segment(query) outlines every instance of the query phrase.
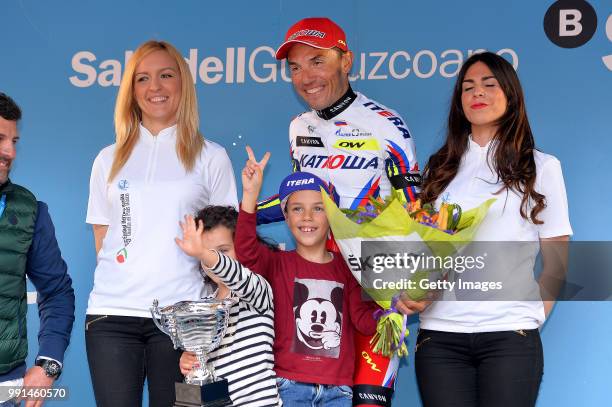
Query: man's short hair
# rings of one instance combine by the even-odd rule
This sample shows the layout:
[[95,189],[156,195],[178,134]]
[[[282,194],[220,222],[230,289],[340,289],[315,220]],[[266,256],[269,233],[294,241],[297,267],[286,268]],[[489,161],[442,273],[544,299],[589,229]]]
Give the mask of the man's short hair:
[[0,116],[6,120],[13,121],[19,121],[22,115],[21,110],[12,98],[0,91]]
[[342,56],[348,52],[350,51],[344,51],[337,47],[333,47],[332,50],[334,50],[339,57],[342,58]]

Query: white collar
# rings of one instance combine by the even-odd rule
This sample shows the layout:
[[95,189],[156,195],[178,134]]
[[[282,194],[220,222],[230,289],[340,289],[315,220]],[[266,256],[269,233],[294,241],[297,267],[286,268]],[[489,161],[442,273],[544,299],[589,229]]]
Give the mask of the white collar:
[[174,141],[176,137],[177,126],[176,124],[167,128],[163,129],[159,132],[157,136],[154,136],[141,122],[139,125],[140,132],[142,140],[146,142],[152,142],[157,139],[159,142],[168,141]]
[[483,146],[481,146],[473,140],[472,133],[468,137],[468,143],[467,147],[466,154],[475,154],[483,156],[487,156],[488,153],[492,157],[499,142],[497,139],[492,139]]

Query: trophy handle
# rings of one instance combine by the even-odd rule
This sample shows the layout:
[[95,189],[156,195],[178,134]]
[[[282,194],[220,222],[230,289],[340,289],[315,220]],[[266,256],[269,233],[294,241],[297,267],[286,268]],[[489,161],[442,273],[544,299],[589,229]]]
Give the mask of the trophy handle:
[[[160,313],[158,304],[159,304],[157,299],[156,298],[153,302],[153,307],[150,308],[151,316],[152,314],[152,319],[154,323],[157,327],[159,329],[164,333],[169,336],[172,337],[170,331],[165,328],[165,316]],[[159,318],[160,322],[157,322]]]

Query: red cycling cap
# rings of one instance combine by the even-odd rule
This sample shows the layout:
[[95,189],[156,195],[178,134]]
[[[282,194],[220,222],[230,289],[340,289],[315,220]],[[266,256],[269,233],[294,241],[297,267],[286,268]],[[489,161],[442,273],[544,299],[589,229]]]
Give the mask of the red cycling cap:
[[320,49],[329,49],[336,47],[343,51],[348,51],[345,33],[338,25],[328,18],[322,17],[304,18],[291,26],[287,32],[283,44],[276,50],[276,59],[281,60],[287,57],[288,51],[293,44],[298,43],[302,43]]

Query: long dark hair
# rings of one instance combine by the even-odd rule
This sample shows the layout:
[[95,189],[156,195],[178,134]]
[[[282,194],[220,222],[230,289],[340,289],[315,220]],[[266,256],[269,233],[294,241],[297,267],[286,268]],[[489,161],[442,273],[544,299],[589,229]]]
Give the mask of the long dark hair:
[[[503,186],[497,193],[507,190],[512,190],[522,195],[520,214],[525,219],[530,219],[535,225],[544,223],[536,217],[546,207],[545,196],[535,191],[536,169],[534,155],[535,143],[527,116],[523,92],[517,75],[512,65],[503,58],[491,52],[486,52],[473,55],[466,60],[459,73],[453,92],[448,119],[445,144],[430,158],[424,170],[424,178],[421,196],[422,202],[434,202],[456,175],[463,156],[467,148],[471,125],[464,113],[461,100],[463,80],[468,69],[477,62],[482,62],[489,68],[499,83],[507,99],[507,109],[497,122],[497,129],[489,148],[495,147],[493,153],[494,170]],[[535,204],[528,215],[530,198]]]

